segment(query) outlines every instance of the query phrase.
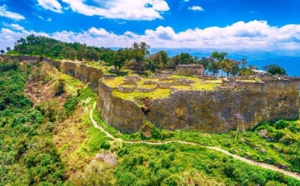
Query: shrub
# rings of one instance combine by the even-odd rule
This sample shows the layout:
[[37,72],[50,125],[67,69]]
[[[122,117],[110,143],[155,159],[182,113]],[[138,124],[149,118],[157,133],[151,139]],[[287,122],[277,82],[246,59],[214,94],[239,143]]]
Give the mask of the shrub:
[[283,129],[287,127],[288,125],[288,121],[280,120],[275,123],[275,128],[278,129]]
[[58,96],[59,95],[63,94],[65,91],[65,81],[63,79],[59,79],[56,83],[54,88],[55,94],[56,95]]

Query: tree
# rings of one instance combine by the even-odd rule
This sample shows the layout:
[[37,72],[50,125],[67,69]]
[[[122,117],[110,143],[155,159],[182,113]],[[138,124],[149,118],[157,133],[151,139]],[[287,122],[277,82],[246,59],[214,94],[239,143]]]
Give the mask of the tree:
[[239,75],[238,74],[240,70],[239,66],[240,64],[240,62],[233,60],[232,59],[233,64],[232,65],[232,72],[231,72],[233,76]]
[[217,75],[219,71],[220,67],[220,62],[226,58],[227,54],[226,52],[220,52],[220,53],[215,51],[215,52],[212,53],[210,59],[209,57],[209,62],[210,62],[208,67],[209,71],[210,71],[214,74],[212,75]]
[[280,67],[280,66],[275,64],[271,64],[271,65],[264,66],[263,69],[269,73],[273,75],[277,74],[280,75],[287,75],[287,74],[284,68]]
[[59,79],[56,83],[54,88],[55,92],[55,96],[56,94],[57,96],[63,94],[65,91],[65,81],[63,79]]
[[222,70],[226,73],[226,74],[228,78],[230,71],[231,73],[232,67],[231,60],[229,59],[225,59],[221,61],[220,61],[219,65]]
[[4,54],[6,52],[2,49],[0,52],[2,53],[0,54]]
[[203,57],[202,58],[202,59],[198,61],[197,59],[196,62],[197,62],[202,65],[203,65],[204,69],[204,73],[206,71],[209,65],[209,58]]
[[128,49],[120,49],[115,53],[114,60],[113,64],[115,68],[115,70],[119,71],[125,64],[126,61],[130,59],[129,58]]
[[164,69],[168,66],[169,60],[168,54],[164,51],[160,51],[156,53],[150,57],[150,61],[153,62],[155,69],[162,70],[160,69]]
[[181,54],[177,55],[173,57],[172,57],[171,61],[171,65],[174,69],[177,65],[182,64],[192,64],[196,62],[194,57],[188,53],[181,52]]
[[10,47],[6,47],[7,52],[10,52],[11,50],[11,48]]
[[139,71],[143,69],[144,67],[144,61],[147,56],[148,55],[150,54],[149,50],[150,48],[151,47],[144,42],[136,43],[135,41],[133,44],[132,53],[132,57],[134,60],[135,61],[134,68],[139,70]]
[[110,50],[102,53],[102,55],[100,57],[101,60],[105,61],[106,65],[110,66],[114,66],[114,68],[117,72],[118,71],[125,65],[125,63],[129,58],[128,49],[119,49],[118,51],[114,51]]
[[183,51],[180,55],[180,64],[191,64],[195,63],[195,58],[194,60],[193,56],[188,53],[183,53]]

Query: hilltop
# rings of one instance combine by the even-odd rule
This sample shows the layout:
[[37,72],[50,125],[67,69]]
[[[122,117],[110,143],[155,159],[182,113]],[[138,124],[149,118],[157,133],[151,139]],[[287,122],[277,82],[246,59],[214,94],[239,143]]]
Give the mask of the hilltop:
[[[228,77],[215,77],[204,75],[179,75],[171,68],[159,65],[152,71],[147,60],[147,55],[138,63],[146,66],[135,66],[136,60],[141,58],[126,59],[123,67],[112,65],[106,56],[103,60],[69,59],[48,58],[37,53],[35,57],[30,54],[23,56],[13,50],[1,59],[6,63],[1,62],[1,98],[0,113],[1,133],[6,135],[1,140],[1,164],[4,168],[1,172],[1,184],[34,185],[42,184],[55,185],[101,185],[105,184],[112,185],[225,185],[299,185],[300,161],[299,140],[300,123],[299,119],[285,120],[281,117],[290,114],[292,119],[298,116],[299,105],[298,89],[293,78],[282,76],[251,76],[244,77],[242,73],[252,73],[251,69],[239,67],[238,77],[233,77],[232,71],[228,71]],[[245,95],[262,96],[257,102],[249,104],[250,97],[243,99],[247,109],[255,109],[252,105],[259,104],[264,108],[266,103],[275,109],[271,112],[280,117],[273,120],[264,122],[248,130],[243,125],[233,130],[227,129],[222,133],[184,128],[169,128],[157,125],[152,119],[156,118],[161,122],[161,115],[152,114],[156,111],[161,114],[175,112],[180,121],[191,121],[186,109],[197,108],[185,100],[203,97],[209,107],[216,103],[220,107],[211,107],[217,109],[230,108],[225,104],[221,104],[217,101],[225,101],[234,94],[238,97]],[[124,126],[135,126],[134,130],[126,131],[113,123],[127,119],[141,119],[139,128],[131,121]],[[120,57],[121,52],[107,50],[109,56]],[[221,64],[225,58],[219,56],[212,64]],[[150,112],[146,113],[148,105],[149,97],[151,102]],[[209,114],[212,109],[203,109],[204,113]],[[220,116],[207,117],[213,121]],[[167,119],[171,127],[175,121]],[[178,103],[179,108],[168,103]],[[247,122],[247,117],[254,117],[246,114],[244,118]],[[276,168],[269,168],[268,164],[274,165]],[[209,73],[205,69],[203,64],[203,73]],[[161,103],[153,108],[154,103]],[[137,54],[141,48],[137,46]],[[98,109],[94,107],[97,101]],[[232,103],[233,108],[238,105]],[[291,104],[298,100],[296,105]],[[159,87],[166,85],[165,89]],[[261,162],[266,164],[255,164]]]

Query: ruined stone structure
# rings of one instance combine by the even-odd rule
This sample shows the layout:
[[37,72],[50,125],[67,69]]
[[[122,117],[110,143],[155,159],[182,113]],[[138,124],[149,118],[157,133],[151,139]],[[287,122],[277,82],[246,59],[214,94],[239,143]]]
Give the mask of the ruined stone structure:
[[[225,132],[240,127],[241,119],[245,129],[252,128],[262,122],[277,119],[294,119],[299,117],[299,100],[300,78],[274,77],[269,77],[261,81],[253,81],[233,80],[224,81],[224,85],[212,90],[172,90],[168,98],[149,100],[147,104],[142,106],[133,101],[123,99],[113,96],[113,91],[118,89],[111,87],[104,83],[103,74],[101,70],[94,67],[87,66],[81,63],[55,61],[43,58],[43,60],[51,64],[62,72],[72,76],[77,77],[84,83],[90,83],[91,87],[98,95],[98,105],[100,113],[105,122],[117,128],[123,132],[134,132],[140,129],[144,120],[148,120],[154,124],[168,130],[184,129],[185,130],[198,130],[210,132]],[[165,83],[162,78],[161,82],[157,82],[158,87]],[[21,56],[17,60],[24,60]],[[36,58],[36,62],[42,59]],[[133,78],[128,77],[126,81]],[[146,108],[147,114],[144,113]],[[34,60],[31,56],[30,60]]]
[[188,64],[184,65],[178,65],[176,68],[178,76],[179,75],[187,76],[198,75],[202,75],[204,72],[204,67],[202,65],[198,64]]

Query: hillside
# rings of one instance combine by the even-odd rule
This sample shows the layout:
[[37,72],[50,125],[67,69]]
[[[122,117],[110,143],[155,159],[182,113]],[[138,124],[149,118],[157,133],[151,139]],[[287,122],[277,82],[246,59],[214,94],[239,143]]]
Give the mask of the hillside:
[[[204,146],[215,146],[251,160],[264,162],[275,165],[281,170],[300,172],[300,161],[299,140],[300,122],[280,120],[275,122],[265,123],[250,131],[241,132],[233,131],[223,134],[206,133],[180,130],[176,131],[167,131],[148,124],[150,129],[146,139],[144,131],[128,134],[123,133],[103,122],[97,111],[93,107],[97,97],[89,86],[83,84],[75,78],[62,74],[45,62],[34,64],[16,62],[1,62],[0,84],[1,88],[0,115],[1,131],[0,152],[1,168],[0,185],[217,185],[299,185],[299,174],[295,179],[278,172],[252,165],[216,150],[207,148]],[[92,123],[93,120],[111,134],[113,138]],[[178,141],[186,141],[194,143],[182,143]]]

